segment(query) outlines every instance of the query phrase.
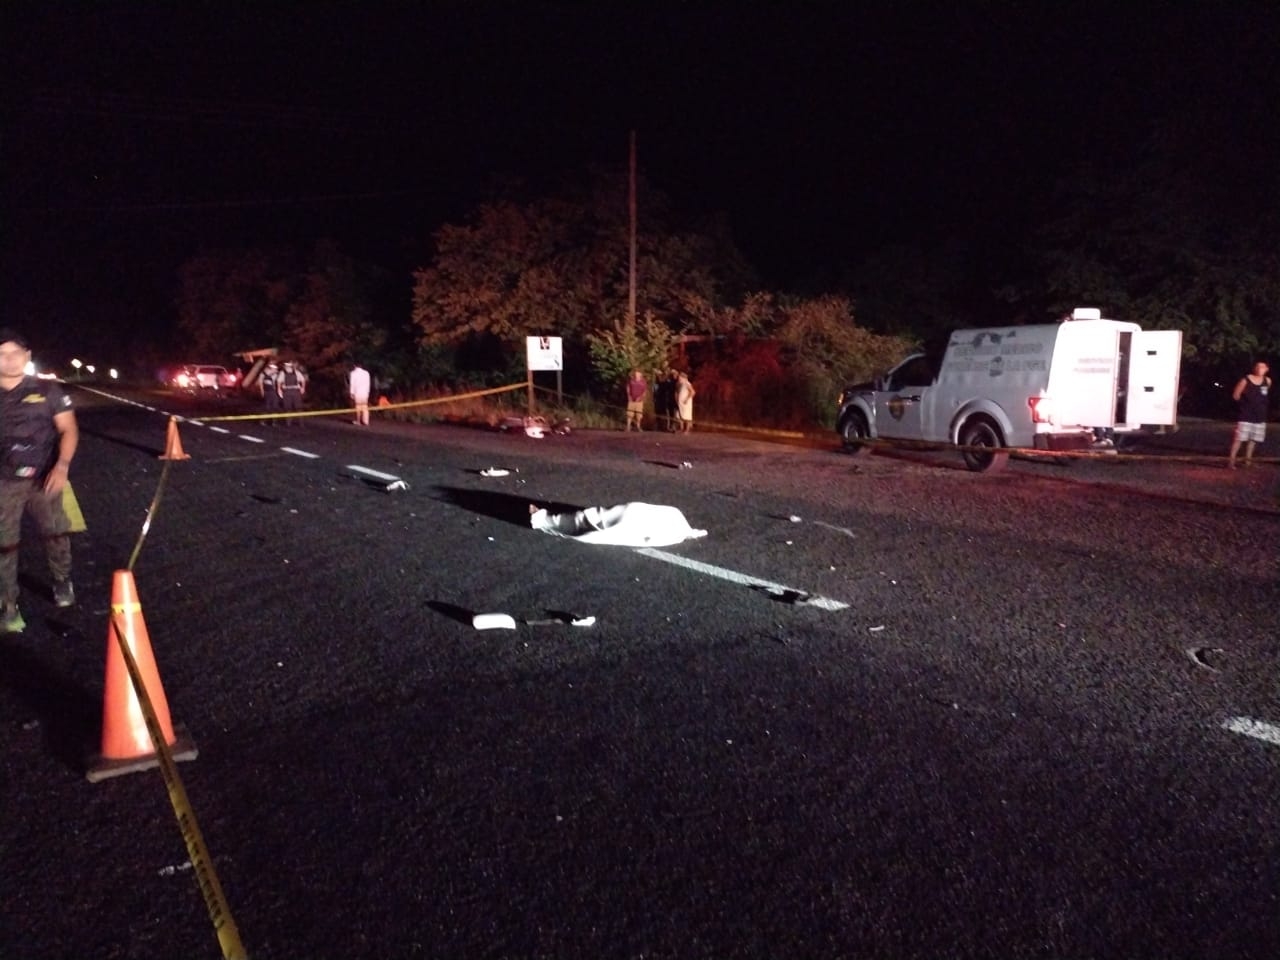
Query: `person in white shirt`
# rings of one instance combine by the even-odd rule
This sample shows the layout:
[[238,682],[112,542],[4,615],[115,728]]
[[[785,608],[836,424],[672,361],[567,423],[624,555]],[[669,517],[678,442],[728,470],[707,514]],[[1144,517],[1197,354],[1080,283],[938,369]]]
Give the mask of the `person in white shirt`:
[[368,406],[371,383],[370,373],[357,362],[349,373],[349,394],[356,411],[356,416],[352,423],[368,426],[369,422],[369,413]]

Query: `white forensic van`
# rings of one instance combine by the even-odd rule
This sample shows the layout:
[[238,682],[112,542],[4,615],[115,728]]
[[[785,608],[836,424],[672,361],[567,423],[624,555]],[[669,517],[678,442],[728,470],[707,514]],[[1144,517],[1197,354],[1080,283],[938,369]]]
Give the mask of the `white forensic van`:
[[869,440],[896,439],[961,445],[967,465],[974,470],[998,469],[1007,462],[1009,448],[1052,450],[1082,449],[1093,440],[1093,428],[1109,428],[1122,435],[1146,425],[1173,425],[1176,418],[1182,335],[1180,331],[1143,331],[1136,323],[1103,319],[1098,309],[1078,308],[1060,323],[953,331],[940,361],[924,353],[913,354],[872,383],[848,386],[841,395],[836,427],[848,451],[860,452]]

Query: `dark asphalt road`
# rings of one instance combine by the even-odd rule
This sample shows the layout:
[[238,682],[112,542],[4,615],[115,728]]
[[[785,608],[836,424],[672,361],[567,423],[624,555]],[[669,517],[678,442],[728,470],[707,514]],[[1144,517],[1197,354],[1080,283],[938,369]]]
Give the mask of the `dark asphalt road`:
[[[541,440],[455,428],[309,422],[297,429],[183,424],[187,462],[175,463],[134,574],[173,717],[192,732],[201,756],[179,768],[249,955],[255,959],[380,957],[1113,957],[1270,958],[1280,954],[1280,741],[1276,679],[1278,578],[1274,465],[1236,473],[1173,456],[1222,451],[1229,426],[1203,422],[1147,444],[1152,459],[1057,466],[1014,462],[1003,475],[971,475],[940,454],[853,457],[724,437],[584,432]],[[90,529],[75,540],[79,605],[61,612],[48,601],[41,554],[23,547],[25,634],[0,639],[0,958],[195,958],[220,954],[158,772],[87,784],[84,764],[97,745],[111,573],[127,564],[161,473],[162,415],[82,398],[84,441],[72,474]],[[620,548],[582,546],[527,529],[528,504],[604,505],[636,500],[674,505],[709,536],[668,550],[721,571],[718,577]],[[476,632],[468,616],[489,610],[537,619],[552,610],[597,617],[596,625]],[[849,604],[839,611],[782,602],[730,576],[754,576]],[[410,489],[387,494],[351,475],[352,463],[405,478]],[[477,475],[490,465],[519,471],[501,479]]]

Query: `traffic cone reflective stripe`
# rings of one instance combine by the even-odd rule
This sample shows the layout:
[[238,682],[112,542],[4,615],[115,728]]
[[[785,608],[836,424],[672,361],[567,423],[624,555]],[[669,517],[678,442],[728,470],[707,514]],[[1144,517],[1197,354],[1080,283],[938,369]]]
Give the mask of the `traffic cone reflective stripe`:
[[158,765],[144,709],[135,689],[120,646],[121,636],[136,665],[157,726],[175,760],[195,759],[196,749],[184,733],[173,726],[166,697],[161,683],[131,572],[123,569],[114,574],[110,620],[108,624],[101,756],[91,765],[87,777],[92,781]]
[[183,450],[177,426],[177,417],[170,416],[167,432],[165,452],[158,458],[164,460],[185,460],[191,458]]

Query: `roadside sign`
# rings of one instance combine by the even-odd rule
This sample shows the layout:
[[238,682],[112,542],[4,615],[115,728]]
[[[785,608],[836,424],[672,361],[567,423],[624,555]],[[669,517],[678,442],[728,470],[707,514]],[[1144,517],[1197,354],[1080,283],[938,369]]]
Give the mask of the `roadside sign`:
[[563,371],[562,350],[562,337],[530,336],[527,339],[527,367],[529,371]]

